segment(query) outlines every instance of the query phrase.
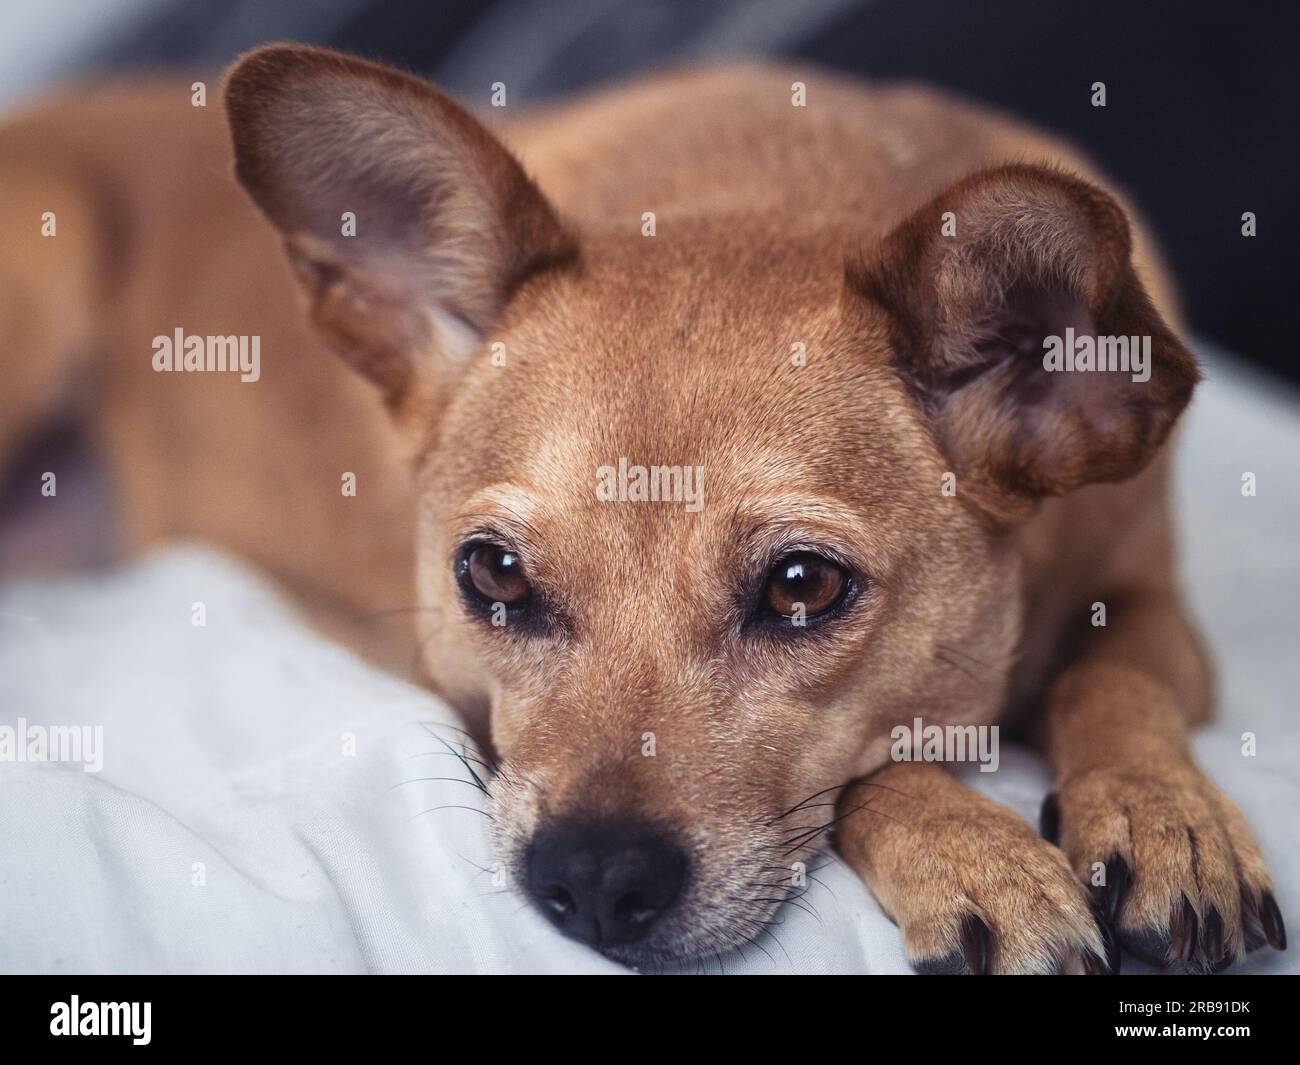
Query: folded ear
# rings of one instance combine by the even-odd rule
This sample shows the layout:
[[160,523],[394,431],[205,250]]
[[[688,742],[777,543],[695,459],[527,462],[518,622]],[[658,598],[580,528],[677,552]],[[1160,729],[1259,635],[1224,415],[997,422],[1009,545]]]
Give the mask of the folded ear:
[[1096,187],[1052,169],[1018,165],[978,172],[949,189],[893,231],[872,257],[848,266],[848,299],[868,298],[888,311],[897,368],[917,398],[958,477],[988,509],[1010,515],[1040,496],[1063,493],[1092,482],[1122,480],[1138,472],[1152,457],[1186,404],[1199,375],[1195,361],[1152,305],[1133,268],[1129,225],[1117,201]]
[[388,68],[321,49],[272,45],[246,55],[231,69],[225,89],[238,179],[284,238],[292,263],[312,302],[312,319],[330,342],[395,401],[427,359],[465,357],[497,320],[514,289],[533,272],[573,258],[577,249],[544,198],[508,151],[463,109],[421,80]]

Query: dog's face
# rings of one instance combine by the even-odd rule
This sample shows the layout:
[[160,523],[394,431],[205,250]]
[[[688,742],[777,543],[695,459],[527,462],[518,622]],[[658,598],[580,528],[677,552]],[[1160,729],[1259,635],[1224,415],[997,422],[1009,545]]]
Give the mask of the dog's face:
[[[783,897],[799,888],[838,816],[871,816],[835,808],[838,788],[885,762],[894,725],[992,721],[1020,635],[1014,521],[1040,496],[1131,472],[1150,455],[1186,395],[1114,399],[1112,385],[1059,385],[1023,369],[1053,329],[1160,330],[1127,266],[1127,230],[1112,203],[1087,185],[1028,167],[988,173],[952,189],[845,270],[841,250],[863,235],[816,233],[771,257],[760,247],[712,251],[707,230],[681,241],[564,226],[509,156],[468,116],[422,83],[358,62],[303,49],[272,49],[248,57],[232,75],[229,96],[240,178],[285,236],[323,332],[384,390],[414,449],[420,510],[418,553],[425,663],[435,684],[470,717],[485,711],[500,769],[490,788],[497,842],[517,882],[559,927],[628,962],[674,960],[730,946],[759,934]],[[970,224],[962,241],[942,243],[937,220],[950,207]],[[336,219],[356,210],[359,237],[340,238]],[[1017,208],[1014,234],[1000,223],[1007,198]]]
[[[427,617],[427,662],[446,690],[479,691],[491,707],[491,734],[504,766],[492,792],[500,844],[517,878],[561,917],[578,889],[565,883],[565,847],[581,852],[616,824],[615,848],[636,838],[680,853],[684,884],[673,912],[633,948],[617,912],[601,916],[600,942],[631,958],[687,954],[748,937],[772,915],[772,899],[797,884],[833,821],[834,787],[885,761],[891,725],[913,719],[989,720],[1016,631],[1014,572],[980,524],[939,491],[945,468],[889,365],[884,332],[845,328],[837,286],[783,297],[781,276],[738,301],[726,285],[644,285],[642,248],[614,241],[604,255],[584,247],[583,271],[540,279],[496,338],[508,353],[505,367],[484,359],[452,401],[422,467],[421,601],[448,607]],[[620,499],[604,482],[620,465],[689,468],[692,491],[666,500]],[[656,907],[669,891],[652,885],[627,891],[643,912]],[[804,366],[791,363],[792,336],[812,353]]]

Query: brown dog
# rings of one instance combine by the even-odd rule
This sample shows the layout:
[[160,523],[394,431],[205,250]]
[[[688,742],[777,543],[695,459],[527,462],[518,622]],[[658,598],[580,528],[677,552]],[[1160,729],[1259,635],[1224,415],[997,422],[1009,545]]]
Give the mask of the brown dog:
[[[1211,707],[1209,670],[1176,591],[1162,446],[1198,379],[1150,245],[1074,154],[1034,132],[932,93],[761,68],[666,75],[527,117],[500,130],[538,183],[480,123],[421,80],[313,48],[273,47],[248,55],[231,72],[226,97],[237,178],[282,238],[316,330],[303,329],[276,240],[236,187],[220,114],[191,106],[190,86],[118,87],[46,104],[0,132],[3,226],[18,247],[2,262],[0,461],[43,423],[78,403],[115,480],[123,552],[177,534],[215,539],[276,575],[327,629],[387,663],[418,662],[499,760],[490,795],[500,852],[534,901],[564,930],[628,962],[667,962],[740,943],[762,932],[828,834],[901,928],[909,955],[922,970],[1021,972],[1114,968],[1117,939],[1157,963],[1205,971],[1285,936],[1264,861],[1241,814],[1194,765],[1186,735]],[[936,725],[1024,724],[1043,741],[1058,778],[1043,817],[1049,839],[929,763],[890,761],[891,729],[919,718]],[[1044,342],[1067,334],[1150,343],[1146,373],[1048,369]],[[163,355],[176,329],[189,337],[257,337],[258,373],[222,370],[203,353]],[[361,374],[319,352],[322,338]]]

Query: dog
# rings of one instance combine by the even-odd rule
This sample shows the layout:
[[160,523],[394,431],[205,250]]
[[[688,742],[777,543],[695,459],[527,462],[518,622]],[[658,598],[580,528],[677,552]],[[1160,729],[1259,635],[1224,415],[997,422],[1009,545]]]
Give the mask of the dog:
[[[488,788],[496,845],[515,882],[560,930],[629,965],[669,965],[761,936],[814,857],[831,842],[899,927],[909,960],[923,973],[1117,972],[1121,948],[1163,967],[1215,971],[1286,935],[1266,863],[1241,812],[1196,767],[1187,736],[1213,707],[1211,668],[1177,589],[1166,444],[1200,377],[1153,242],[1076,151],[1012,120],[919,86],[866,86],[832,74],[763,66],[668,72],[539,110],[498,109],[493,130],[420,78],[315,47],[273,45],[243,56],[227,76],[223,107],[196,106],[198,84],[126,83],[72,92],[11,119],[0,134],[4,232],[0,462],[58,418],[78,420],[110,477],[116,514],[96,538],[117,558],[178,535],[213,540],[272,574],[323,631],[396,670],[410,666],[458,711],[496,767]],[[891,758],[891,731],[913,723],[1016,729],[1042,746],[1056,774],[1039,832],[935,763]],[[1133,366],[1084,356],[1132,338]]]

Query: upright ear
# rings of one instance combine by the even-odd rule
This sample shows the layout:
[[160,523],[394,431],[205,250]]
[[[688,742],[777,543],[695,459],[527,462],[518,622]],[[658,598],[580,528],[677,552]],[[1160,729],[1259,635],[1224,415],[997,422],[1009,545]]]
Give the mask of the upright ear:
[[382,387],[392,403],[400,398],[424,359],[465,357],[497,320],[514,289],[530,274],[573,258],[577,249],[546,201],[509,152],[463,109],[421,80],[385,67],[321,49],[272,45],[246,55],[231,69],[225,89],[238,179],[283,237],[293,266],[311,301],[313,322],[345,357]]
[[1117,201],[1093,186],[1052,169],[1015,165],[976,173],[949,189],[889,234],[874,257],[849,265],[848,299],[868,298],[888,311],[897,367],[928,417],[936,438],[959,478],[985,508],[1010,518],[1041,496],[1064,493],[1091,482],[1122,480],[1138,472],[1152,457],[1187,402],[1199,376],[1196,362],[1153,307],[1134,270],[1128,223]]

